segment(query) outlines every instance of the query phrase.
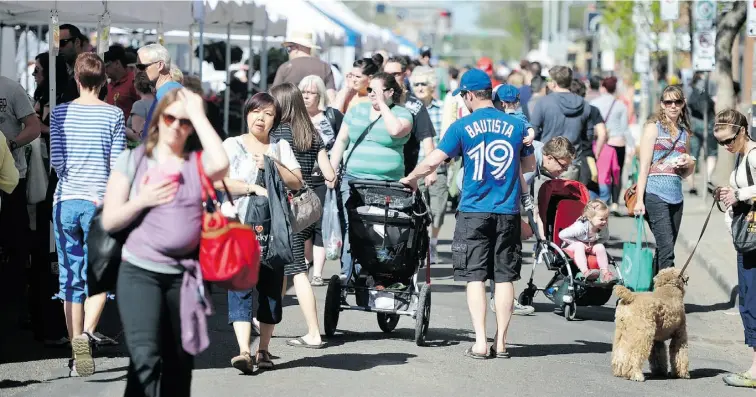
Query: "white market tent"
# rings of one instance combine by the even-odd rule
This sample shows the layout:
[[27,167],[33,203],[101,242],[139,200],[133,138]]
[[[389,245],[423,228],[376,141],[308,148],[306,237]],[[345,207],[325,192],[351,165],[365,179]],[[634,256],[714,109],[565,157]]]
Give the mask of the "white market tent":
[[[254,32],[262,32],[264,37],[271,35],[283,36],[286,32],[286,21],[282,19],[270,22],[264,7],[257,6],[252,1],[234,0],[209,0],[161,1],[139,2],[114,0],[84,1],[79,0],[39,1],[0,0],[0,22],[7,24],[50,24],[53,13],[57,14],[60,24],[69,23],[81,26],[95,26],[105,13],[109,14],[111,26],[127,26],[131,28],[154,28],[159,26],[165,29],[185,28],[199,22],[201,42],[204,30],[216,32],[225,32],[228,39],[232,31],[247,34],[251,38]],[[55,62],[51,62],[50,72],[51,107],[55,106]],[[224,129],[228,130],[228,103],[230,92],[226,90]],[[227,67],[230,60],[230,44],[226,52]],[[200,59],[202,60],[204,47],[200,45]],[[227,84],[230,83],[230,73],[227,72]],[[267,60],[264,58],[263,67],[267,68]],[[267,58],[267,51],[262,51],[263,57]],[[200,76],[203,70],[200,62]]]

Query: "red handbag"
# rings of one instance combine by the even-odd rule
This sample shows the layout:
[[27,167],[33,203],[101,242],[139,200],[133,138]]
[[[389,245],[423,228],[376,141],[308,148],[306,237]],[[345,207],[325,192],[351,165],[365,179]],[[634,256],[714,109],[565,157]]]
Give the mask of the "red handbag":
[[[216,192],[209,178],[205,175],[201,161],[201,151],[197,156],[197,163],[202,187],[203,213],[199,260],[200,266],[204,280],[213,282],[226,289],[238,291],[251,289],[257,284],[259,275],[261,250],[255,234],[251,226],[242,224],[238,219],[227,219],[221,212]],[[224,182],[223,184],[229,200],[233,205],[233,199]]]

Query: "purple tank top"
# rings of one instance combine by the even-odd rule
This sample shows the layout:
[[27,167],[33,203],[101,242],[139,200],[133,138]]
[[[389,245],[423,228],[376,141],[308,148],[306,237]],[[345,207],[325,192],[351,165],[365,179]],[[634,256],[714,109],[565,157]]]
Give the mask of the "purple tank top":
[[[203,211],[201,203],[201,186],[197,166],[197,157],[192,153],[184,163],[181,172],[180,185],[175,199],[170,203],[149,209],[137,223],[135,228],[131,231],[126,241],[125,246],[129,253],[139,258],[150,262],[171,265],[183,264],[187,261],[196,261],[201,232],[201,223]],[[135,181],[140,181],[148,168],[146,159],[137,167]],[[140,193],[138,185],[136,193]]]

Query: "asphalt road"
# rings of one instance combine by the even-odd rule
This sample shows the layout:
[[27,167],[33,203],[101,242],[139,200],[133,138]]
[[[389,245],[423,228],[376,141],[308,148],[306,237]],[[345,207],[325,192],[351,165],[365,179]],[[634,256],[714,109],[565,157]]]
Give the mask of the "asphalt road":
[[[695,262],[691,266],[687,296],[692,380],[652,379],[640,384],[611,376],[610,359],[613,331],[613,298],[606,307],[578,308],[578,321],[570,322],[552,313],[553,305],[541,295],[536,296],[534,316],[514,317],[509,336],[511,359],[471,360],[462,353],[473,341],[463,284],[453,283],[448,243],[453,229],[453,217],[449,216],[442,237],[441,254],[446,264],[434,265],[432,275],[432,307],[428,346],[418,347],[413,342],[414,320],[403,317],[392,334],[384,334],[379,330],[374,314],[359,312],[342,312],[337,335],[329,340],[327,349],[315,350],[289,347],[284,342],[305,332],[302,315],[291,290],[287,297],[283,323],[277,329],[270,351],[279,357],[276,370],[244,377],[230,366],[230,358],[238,353],[231,329],[226,323],[226,294],[215,293],[216,314],[210,322],[212,344],[209,350],[197,357],[192,389],[195,396],[372,396],[458,396],[512,393],[522,396],[562,395],[671,396],[752,395],[753,391],[726,387],[721,380],[722,373],[746,369],[752,353],[742,344],[743,333],[737,311],[730,308],[730,298],[711,285],[705,272]],[[125,385],[126,356],[123,347],[105,349],[96,354],[97,373],[89,378],[66,378],[67,350],[38,348],[25,333],[17,333],[0,342],[0,396],[121,396]],[[610,253],[620,257],[622,241],[630,238],[633,227],[630,219],[611,219],[612,238]],[[103,329],[108,334],[118,333],[114,304],[110,304]],[[326,287],[316,288],[321,323]],[[551,275],[545,268],[538,268],[536,281],[543,285]],[[493,337],[495,322],[490,312],[487,319],[489,337]],[[329,262],[326,273],[337,272],[338,264]],[[678,248],[679,263],[689,254]],[[523,268],[523,278],[527,278],[530,268]]]

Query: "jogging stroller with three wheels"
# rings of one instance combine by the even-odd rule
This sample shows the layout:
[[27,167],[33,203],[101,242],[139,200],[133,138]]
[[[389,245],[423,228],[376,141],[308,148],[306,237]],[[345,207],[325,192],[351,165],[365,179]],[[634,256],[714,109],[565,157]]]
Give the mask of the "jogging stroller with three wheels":
[[[428,328],[431,303],[429,245],[428,227],[431,221],[427,205],[419,192],[413,192],[406,186],[397,182],[366,180],[349,180],[350,197],[345,204],[349,225],[348,237],[351,245],[352,267],[344,284],[338,275],[332,276],[328,286],[324,310],[324,325],[326,336],[334,336],[341,311],[347,310],[376,312],[378,324],[382,331],[389,332],[394,330],[401,316],[411,316],[415,321],[415,343],[423,345]],[[425,284],[420,288],[417,283],[417,275],[423,261],[427,261]],[[350,305],[347,301],[348,296],[354,294],[356,305]],[[361,266],[360,274],[356,274],[354,268],[356,262]]]

